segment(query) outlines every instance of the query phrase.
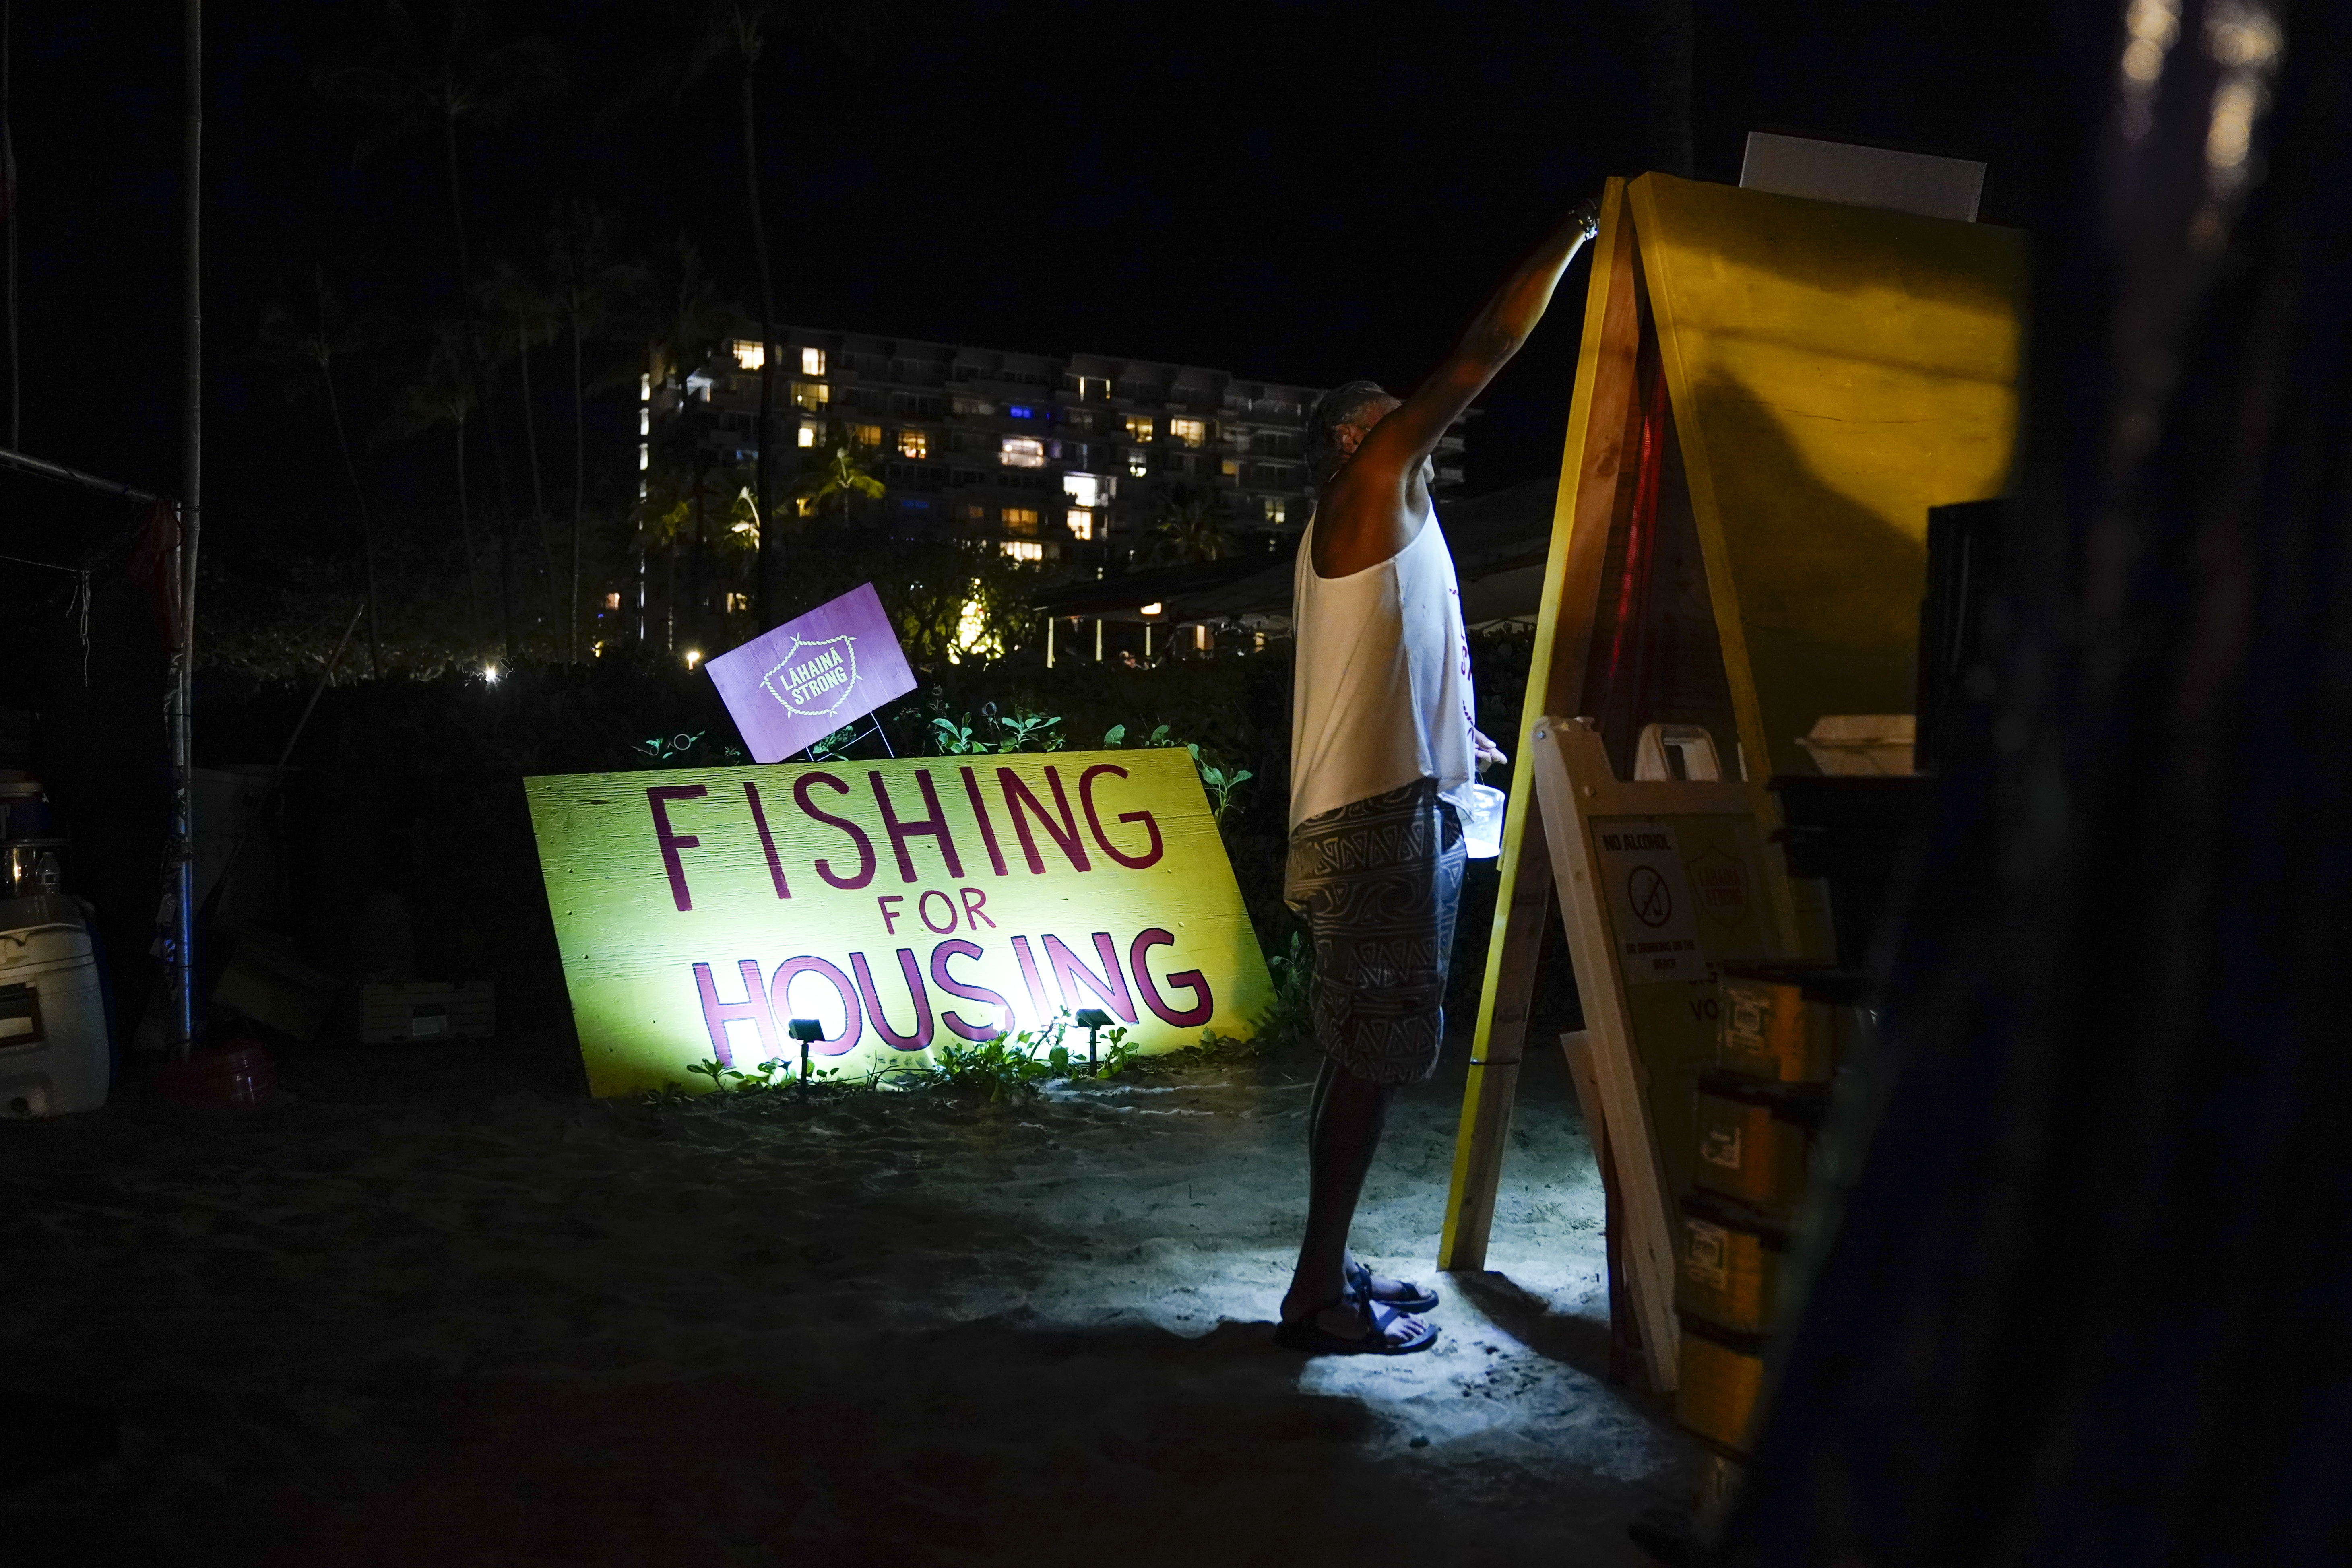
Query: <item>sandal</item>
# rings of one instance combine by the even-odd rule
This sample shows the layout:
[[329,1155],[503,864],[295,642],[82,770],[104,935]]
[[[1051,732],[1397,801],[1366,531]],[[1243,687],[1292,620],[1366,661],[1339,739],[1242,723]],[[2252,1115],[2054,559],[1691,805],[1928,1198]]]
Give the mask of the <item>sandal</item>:
[[[1278,1346],[1312,1354],[1363,1354],[1402,1355],[1427,1350],[1439,1337],[1437,1329],[1350,1291],[1304,1318],[1278,1324],[1274,1336]],[[1353,1337],[1334,1333],[1319,1326],[1319,1312],[1350,1301],[1365,1311],[1369,1332]]]
[[1346,1277],[1349,1290],[1360,1299],[1371,1301],[1402,1313],[1416,1314],[1432,1311],[1440,1305],[1440,1298],[1432,1290],[1408,1281],[1401,1281],[1408,1294],[1390,1297],[1375,1297],[1372,1293],[1372,1275],[1369,1268],[1360,1263],[1349,1265]]

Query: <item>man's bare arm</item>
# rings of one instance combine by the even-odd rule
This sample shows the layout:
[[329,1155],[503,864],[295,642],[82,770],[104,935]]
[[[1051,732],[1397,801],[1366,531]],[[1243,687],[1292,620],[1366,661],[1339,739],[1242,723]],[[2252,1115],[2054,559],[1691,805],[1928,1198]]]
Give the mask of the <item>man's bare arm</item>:
[[1455,420],[1526,341],[1547,310],[1559,281],[1579,249],[1597,231],[1597,204],[1587,200],[1507,277],[1471,323],[1447,359],[1400,405],[1369,433],[1333,482],[1318,515],[1316,565],[1326,575],[1344,574],[1387,559],[1411,541],[1411,528],[1426,508],[1422,466]]

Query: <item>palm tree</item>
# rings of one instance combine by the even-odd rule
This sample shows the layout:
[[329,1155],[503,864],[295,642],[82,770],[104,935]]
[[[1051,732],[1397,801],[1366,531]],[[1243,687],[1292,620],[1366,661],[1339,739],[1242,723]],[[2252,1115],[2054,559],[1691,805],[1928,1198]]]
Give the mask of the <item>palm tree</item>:
[[436,324],[434,346],[419,381],[404,389],[375,438],[377,443],[411,436],[445,423],[453,429],[456,493],[465,559],[472,638],[478,649],[484,642],[484,626],[466,476],[466,431],[478,403],[472,384],[462,369],[461,329],[450,322]]
[[500,611],[506,659],[511,664],[518,652],[513,610],[513,515],[504,456],[487,402],[479,397],[484,368],[458,158],[458,130],[461,122],[488,126],[500,122],[522,104],[560,91],[564,80],[552,43],[537,36],[493,45],[478,16],[461,0],[451,4],[448,27],[437,43],[428,42],[404,4],[392,0],[383,8],[383,34],[375,63],[321,71],[315,79],[321,92],[373,109],[380,118],[379,130],[360,147],[354,161],[415,134],[438,134],[445,161],[458,289],[463,375],[484,416],[499,496]]
[[336,357],[358,348],[364,340],[362,331],[346,319],[323,277],[323,268],[314,266],[313,309],[307,320],[299,320],[289,308],[273,304],[265,313],[260,333],[265,350],[283,361],[313,367],[323,388],[338,446],[354,497],[361,525],[366,596],[371,676],[381,678],[380,628],[375,543],[370,507],[358,475],[341,406],[333,369]]
[[577,664],[583,608],[580,598],[581,558],[585,486],[583,347],[587,338],[602,333],[614,309],[642,285],[642,271],[613,257],[610,218],[587,203],[576,201],[564,210],[544,238],[552,292],[559,316],[571,340],[575,442],[571,532],[566,653],[568,662]]
[[553,545],[549,536],[541,470],[536,439],[535,416],[530,380],[530,353],[533,348],[553,342],[561,325],[557,301],[511,261],[500,261],[485,283],[485,305],[499,318],[498,359],[511,350],[517,366],[535,528],[547,565],[550,592],[556,592]]
[[[676,401],[670,423],[677,429],[661,443],[667,450],[681,440],[698,445],[705,426],[695,419],[687,379],[736,329],[740,314],[723,301],[703,270],[698,249],[682,235],[672,250],[669,267],[658,276],[648,270],[637,323],[646,342],[646,373],[651,385],[673,391]],[[641,507],[636,554],[640,606],[644,602],[647,550],[652,541],[649,515]],[[678,446],[677,465],[687,465],[683,446]],[[637,634],[642,642],[646,632],[641,618]]]
[[[756,85],[758,69],[772,33],[791,29],[858,53],[877,21],[877,0],[707,0],[690,46],[671,73],[677,96],[724,60],[737,69],[739,118],[748,213],[761,286],[761,393],[755,444],[755,502],[763,519],[768,516],[772,491],[770,445],[778,355],[775,339],[775,296],[759,177]],[[757,620],[764,627],[781,622],[785,584],[782,530],[762,531],[759,568]]]
[[[802,507],[810,515],[820,515],[826,500],[839,498],[842,522],[847,527],[853,497],[881,498],[886,486],[872,472],[874,459],[863,455],[840,426],[830,427],[824,446],[810,455],[793,491]],[[769,539],[761,538],[762,559],[766,558]],[[768,619],[764,608],[761,618]]]
[[1213,492],[1179,486],[1171,493],[1140,551],[1146,562],[1174,564],[1214,560],[1233,553],[1237,542],[1232,528],[1232,519],[1222,499]]

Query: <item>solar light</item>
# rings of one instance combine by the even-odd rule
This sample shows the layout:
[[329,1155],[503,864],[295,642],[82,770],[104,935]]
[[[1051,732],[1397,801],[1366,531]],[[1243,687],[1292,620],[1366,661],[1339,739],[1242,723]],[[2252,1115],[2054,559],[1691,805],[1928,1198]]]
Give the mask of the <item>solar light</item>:
[[1085,1009],[1075,1011],[1074,1021],[1089,1031],[1088,1057],[1090,1067],[1097,1062],[1096,1035],[1098,1030],[1110,1025],[1111,1019],[1107,1011],[1097,1009]]
[[809,1049],[812,1042],[820,1041],[824,1038],[822,1024],[815,1019],[795,1018],[787,1020],[787,1035],[801,1044],[801,1076],[803,1092],[810,1076],[810,1057]]

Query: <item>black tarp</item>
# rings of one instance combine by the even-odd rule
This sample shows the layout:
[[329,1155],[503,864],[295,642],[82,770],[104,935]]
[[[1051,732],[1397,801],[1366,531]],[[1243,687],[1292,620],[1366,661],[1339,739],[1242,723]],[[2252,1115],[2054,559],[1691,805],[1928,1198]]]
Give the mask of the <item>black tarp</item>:
[[1720,1560],[1742,1564],[2336,1563],[2352,1560],[2352,1162],[2347,1162],[2352,956],[2352,19],[2340,5],[2189,3],[2057,8],[2051,34],[2021,40],[2020,102],[2046,121],[2038,198],[2025,461],[2001,547],[2007,575],[1993,612],[1994,691],[1954,737],[1935,844],[1899,931],[1881,934],[1892,967],[1886,1047],[1843,1131],[1873,1134],[1801,1322],[1779,1352],[1782,1381]]

